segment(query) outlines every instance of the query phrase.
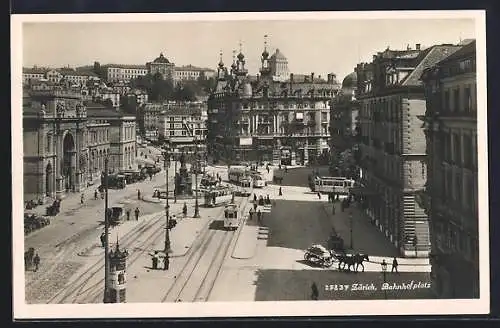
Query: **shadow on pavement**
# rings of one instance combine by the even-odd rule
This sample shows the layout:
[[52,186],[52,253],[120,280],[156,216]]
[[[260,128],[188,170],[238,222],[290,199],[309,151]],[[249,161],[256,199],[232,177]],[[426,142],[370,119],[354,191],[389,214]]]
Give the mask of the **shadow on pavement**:
[[[430,299],[434,298],[431,288],[429,275],[424,273],[412,273],[386,274],[386,281],[389,287],[397,286],[410,285],[409,289],[382,290],[384,279],[382,272],[351,273],[326,270],[276,270],[258,270],[255,283],[256,287],[255,301],[311,300],[313,282],[318,286],[318,300],[360,300],[391,299]],[[361,286],[373,286],[374,290],[355,290]],[[348,290],[340,290],[340,285],[347,285]]]
[[209,228],[211,230],[225,230],[224,227],[224,221],[222,220],[215,220],[210,223]]

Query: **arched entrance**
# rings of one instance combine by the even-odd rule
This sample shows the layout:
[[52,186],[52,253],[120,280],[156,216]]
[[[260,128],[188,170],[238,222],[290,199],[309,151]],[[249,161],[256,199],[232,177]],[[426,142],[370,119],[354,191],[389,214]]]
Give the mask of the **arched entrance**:
[[68,191],[73,190],[74,184],[75,161],[75,143],[72,134],[67,133],[63,140],[63,163],[62,174],[63,172],[65,190]]
[[46,167],[45,172],[45,186],[46,196],[52,196],[53,190],[54,192],[53,179],[53,171],[51,163],[49,162]]

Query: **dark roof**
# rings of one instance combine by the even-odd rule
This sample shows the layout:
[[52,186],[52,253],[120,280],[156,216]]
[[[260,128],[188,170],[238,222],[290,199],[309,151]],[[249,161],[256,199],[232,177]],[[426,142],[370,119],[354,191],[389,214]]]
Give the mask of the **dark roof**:
[[454,45],[435,45],[423,51],[417,60],[418,65],[416,67],[402,83],[403,86],[415,86],[422,85],[422,81],[420,79],[425,69],[435,65],[440,61],[449,56],[461,47]]
[[117,110],[106,108],[104,106],[100,105],[102,107],[88,107],[88,104],[87,106],[87,116],[92,118],[109,117],[116,117],[131,116],[135,116],[133,115],[129,115]]
[[168,59],[165,57],[164,57],[163,53],[160,53],[160,56],[156,58],[153,62],[154,63],[163,63],[168,64],[170,63]]
[[202,112],[200,108],[184,107],[174,107],[166,110],[165,113],[167,115],[187,116],[192,116],[201,115],[201,111]]
[[41,68],[37,67],[27,68],[23,67],[22,72],[23,70],[23,74],[44,74],[50,69],[45,68]]
[[273,55],[272,54],[270,58],[273,59],[285,60],[287,59],[283,53],[278,49],[277,48],[275,52]]
[[451,61],[475,56],[476,50],[476,42],[477,41],[473,40],[459,49],[449,56],[445,58],[438,63],[438,65],[442,65]]
[[356,88],[357,86],[357,74],[356,72],[352,72],[345,77],[342,83],[342,88]]

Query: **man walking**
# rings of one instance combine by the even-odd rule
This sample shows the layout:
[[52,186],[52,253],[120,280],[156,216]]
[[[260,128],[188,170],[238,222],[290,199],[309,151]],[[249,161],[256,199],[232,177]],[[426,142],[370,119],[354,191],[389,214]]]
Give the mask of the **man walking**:
[[253,208],[250,208],[249,213],[249,219],[252,220],[253,219],[253,215],[254,211]]
[[129,209],[128,208],[126,212],[127,220],[128,222],[130,219],[131,210]]
[[262,211],[261,213],[260,208],[257,213],[257,217],[259,224],[262,222]]
[[186,203],[184,203],[182,211],[184,218],[188,217],[187,216],[187,207]]
[[283,196],[282,189],[280,185],[279,190],[279,196]]
[[33,259],[34,268],[34,272],[37,272],[40,264],[40,258],[38,254],[39,253],[36,253]]
[[398,262],[395,256],[393,259],[391,271],[392,272],[396,271],[394,272],[398,273],[398,268],[397,270],[398,264]]
[[84,204],[84,195],[82,192],[81,197],[81,204]]
[[135,210],[135,216],[137,222],[139,217],[140,212],[137,206]]
[[100,238],[101,244],[104,249],[105,245],[105,232],[103,232],[100,236]]
[[313,282],[313,284],[311,286],[311,299],[314,300],[318,300],[319,295],[319,291],[317,286],[315,282]]
[[98,192],[99,191],[95,190],[94,195],[95,200],[99,199],[98,198]]
[[141,192],[138,188],[137,194],[138,200],[141,200]]

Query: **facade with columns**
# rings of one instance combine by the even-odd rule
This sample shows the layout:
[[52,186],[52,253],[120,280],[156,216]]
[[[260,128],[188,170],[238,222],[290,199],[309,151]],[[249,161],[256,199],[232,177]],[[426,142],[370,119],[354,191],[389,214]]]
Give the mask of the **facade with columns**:
[[269,59],[269,54],[265,46],[261,59],[260,75],[254,80],[249,78],[244,54],[240,51],[230,68],[226,67],[221,59],[218,65],[216,87],[208,100],[208,131],[207,140],[209,152],[216,158],[228,158],[232,160],[251,160],[272,161],[281,150],[288,149],[298,162],[307,162],[311,159],[329,151],[329,104],[341,86],[330,75],[328,81],[314,80],[314,74],[303,80],[295,81],[291,73],[289,82],[274,81]]
[[104,168],[104,159],[106,155],[110,157],[110,171],[114,171],[134,167],[136,155],[135,134],[135,117],[125,115],[113,110],[107,109],[100,105],[85,104],[82,100],[81,93],[65,90],[61,87],[55,86],[49,90],[25,90],[23,96],[23,133],[24,201],[44,201],[48,198],[63,198],[67,192],[80,192],[86,188],[89,180],[98,179]]
[[361,138],[359,164],[361,169],[362,183],[365,187],[365,208],[373,222],[400,251],[401,255],[411,257],[427,257],[430,251],[429,223],[427,214],[417,200],[417,196],[425,187],[427,176],[425,135],[419,117],[425,114],[426,104],[423,85],[420,79],[423,70],[452,54],[460,46],[446,45],[436,45],[424,50],[417,44],[416,49],[398,50],[386,50],[373,56],[373,62],[358,64],[356,69],[357,75],[357,98],[360,104],[359,114]]
[[425,71],[422,78],[426,86],[427,110],[424,118],[427,141],[428,165],[426,190],[422,198],[426,210],[430,218],[432,247],[431,257],[432,273],[431,271],[432,285],[437,296],[441,298],[479,298],[478,194],[477,106],[476,51],[476,42],[471,42],[435,66]]

